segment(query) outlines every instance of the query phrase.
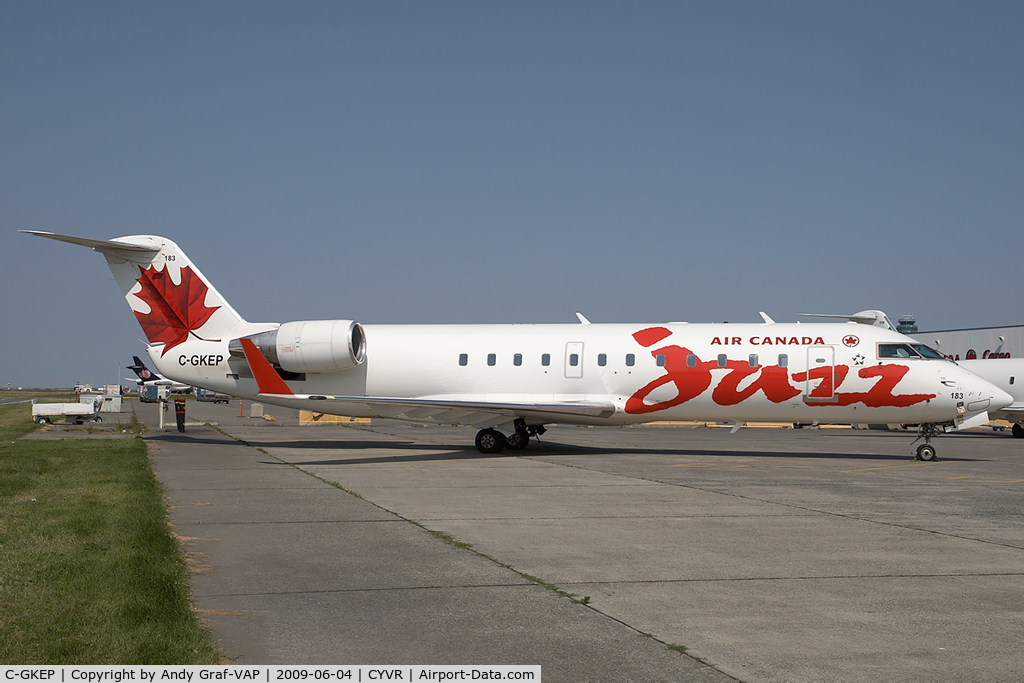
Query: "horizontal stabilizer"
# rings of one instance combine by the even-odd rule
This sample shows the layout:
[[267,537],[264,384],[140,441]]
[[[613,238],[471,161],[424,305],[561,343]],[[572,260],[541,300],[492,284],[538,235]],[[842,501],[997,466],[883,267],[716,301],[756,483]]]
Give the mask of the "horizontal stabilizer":
[[892,326],[885,313],[879,310],[866,310],[850,315],[822,314],[813,314],[801,313],[800,316],[826,318],[845,319],[855,323],[876,326],[885,329],[895,330],[896,328]]
[[104,254],[111,254],[127,260],[147,262],[160,251],[160,247],[126,243],[113,240],[100,240],[64,235],[41,231],[21,230],[20,232],[87,247]]

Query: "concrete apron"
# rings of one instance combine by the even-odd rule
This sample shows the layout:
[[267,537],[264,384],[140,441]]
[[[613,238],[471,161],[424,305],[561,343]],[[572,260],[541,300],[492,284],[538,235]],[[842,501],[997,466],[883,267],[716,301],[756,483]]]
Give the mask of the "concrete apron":
[[[174,525],[202,565],[194,581],[197,603],[209,616],[224,650],[242,662],[373,663],[540,663],[548,680],[609,679],[669,680],[726,674],[742,678],[1021,678],[1024,668],[1015,653],[1024,613],[1024,557],[1019,500],[1024,463],[1013,439],[946,438],[939,441],[940,463],[911,463],[907,437],[882,433],[760,430],[729,435],[723,431],[674,428],[603,430],[557,428],[524,453],[482,457],[472,446],[471,430],[382,424],[363,427],[296,426],[291,412],[270,407],[278,422],[238,418],[236,407],[196,408],[248,446],[208,429],[152,438],[153,460],[175,503]],[[523,578],[529,574],[589,602],[583,606]],[[718,672],[665,647],[675,643],[716,666]],[[462,549],[425,529],[473,546]]]
[[[725,680],[729,677],[589,607],[575,602],[470,549],[458,545],[397,514],[283,462],[276,451],[298,447],[306,456],[324,446],[333,454],[332,442],[319,440],[339,433],[339,427],[287,427],[236,416],[223,407],[212,410],[189,402],[189,413],[216,417],[222,431],[249,440],[250,446],[209,427],[147,434],[153,464],[170,497],[172,524],[184,543],[195,573],[192,582],[196,605],[228,659],[237,663],[370,664],[541,664],[545,680]],[[364,444],[348,443],[356,454],[377,457],[432,455],[433,448],[412,449],[387,437],[354,432]],[[138,413],[149,424],[151,417],[143,406]]]

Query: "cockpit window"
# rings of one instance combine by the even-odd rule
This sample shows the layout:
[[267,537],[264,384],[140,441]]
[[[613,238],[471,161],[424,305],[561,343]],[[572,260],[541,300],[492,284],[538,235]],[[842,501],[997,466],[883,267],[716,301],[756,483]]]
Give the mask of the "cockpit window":
[[945,360],[944,356],[924,344],[883,343],[878,345],[878,355],[879,359],[896,358],[932,359],[941,360]]
[[933,349],[923,344],[913,344],[912,347],[925,358],[932,359],[945,360],[945,357],[941,354]]
[[889,344],[883,343],[878,345],[878,358],[919,358],[922,356],[914,350],[909,344]]

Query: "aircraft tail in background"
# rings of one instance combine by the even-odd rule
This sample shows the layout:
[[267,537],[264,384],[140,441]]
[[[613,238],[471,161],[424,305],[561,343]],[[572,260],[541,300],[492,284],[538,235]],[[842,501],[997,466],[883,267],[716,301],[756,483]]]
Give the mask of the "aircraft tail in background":
[[127,369],[132,370],[138,377],[142,383],[147,383],[159,380],[163,378],[158,374],[149,370],[141,359],[137,356],[133,356],[134,365],[127,366]]

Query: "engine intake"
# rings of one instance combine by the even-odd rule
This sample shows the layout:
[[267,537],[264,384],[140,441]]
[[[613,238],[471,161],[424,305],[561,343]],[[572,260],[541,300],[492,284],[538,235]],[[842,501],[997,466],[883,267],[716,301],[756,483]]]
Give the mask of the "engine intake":
[[[279,328],[249,336],[256,347],[272,364],[286,371],[296,373],[321,373],[338,371],[359,365],[365,360],[365,335],[362,326],[357,322],[346,320],[329,320],[325,321],[299,321],[282,324]],[[229,342],[230,357],[245,358],[240,339]]]

